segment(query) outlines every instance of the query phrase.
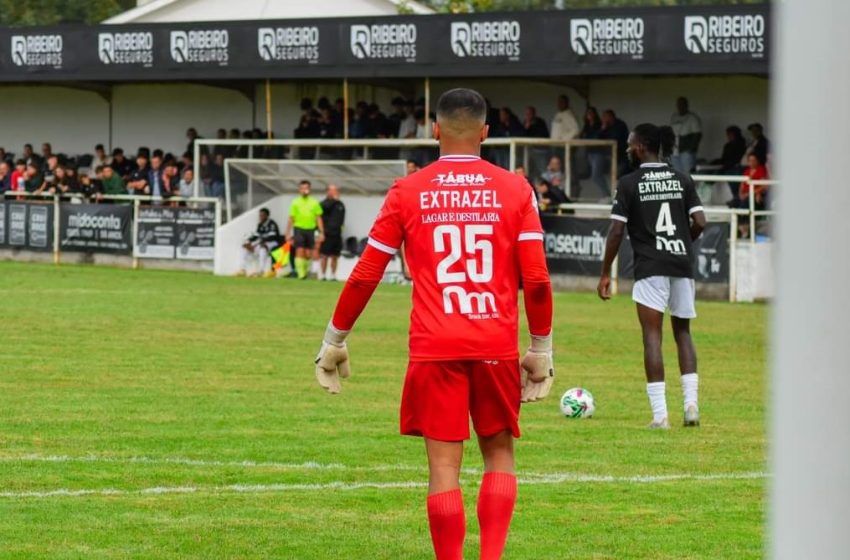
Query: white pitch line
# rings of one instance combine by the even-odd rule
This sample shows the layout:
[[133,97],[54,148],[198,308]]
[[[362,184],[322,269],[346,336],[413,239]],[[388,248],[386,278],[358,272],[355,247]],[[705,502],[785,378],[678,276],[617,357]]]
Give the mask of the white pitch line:
[[[352,482],[335,481],[326,483],[284,483],[262,484],[237,484],[222,486],[183,486],[171,487],[163,486],[132,490],[126,490],[110,488],[100,489],[61,489],[37,491],[0,491],[0,499],[23,499],[28,498],[138,496],[180,494],[214,495],[231,493],[250,494],[337,490],[346,491],[365,489],[410,489],[427,487],[427,483],[410,481],[394,482]],[[571,473],[557,473],[519,478],[519,484],[524,486],[545,485],[553,485],[567,483],[600,483],[645,484],[684,481],[708,481],[753,480],[769,478],[769,474],[762,472],[742,472],[740,473],[721,473],[701,475],[683,474],[621,477],[597,475],[586,475]],[[461,481],[465,485],[474,483],[469,481]]]

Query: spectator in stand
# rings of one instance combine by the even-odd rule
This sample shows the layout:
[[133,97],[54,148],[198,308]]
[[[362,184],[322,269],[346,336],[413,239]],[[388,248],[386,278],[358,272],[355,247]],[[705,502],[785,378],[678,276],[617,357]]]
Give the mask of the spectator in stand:
[[54,156],[52,149],[52,145],[49,143],[43,143],[41,147],[41,160],[42,166],[46,166],[46,162],[52,157]]
[[525,135],[525,129],[517,117],[509,107],[502,107],[499,111],[499,123],[500,135],[504,137],[508,137],[512,138],[517,137],[521,137]]
[[374,103],[369,105],[368,112],[367,131],[367,136],[370,138],[386,138],[390,137],[390,127],[386,116],[381,112],[379,106]]
[[25,176],[25,191],[32,193],[41,194],[44,190],[46,184],[40,170],[38,163],[32,162],[27,164]]
[[179,183],[179,196],[183,198],[189,198],[194,196],[194,169],[190,166],[184,168],[182,172],[182,176]]
[[[10,167],[9,162],[4,159],[0,161],[0,194],[13,190],[12,185],[12,171]],[[2,197],[0,197],[0,201],[2,201]]]
[[59,166],[50,171],[50,175],[45,175],[45,181],[42,192],[46,194],[67,194],[71,191],[69,182],[67,181],[66,172],[64,167]]
[[11,160],[10,159],[4,147],[0,147],[0,162],[7,161]]
[[[319,280],[337,281],[336,275],[338,260],[342,250],[343,244],[342,232],[345,219],[345,206],[341,200],[338,186],[329,183],[326,193],[326,198],[320,203],[322,210],[322,217],[324,224],[324,239],[320,244],[319,250],[320,256],[320,271]],[[327,269],[330,262],[330,276],[327,275]]]
[[161,151],[155,151],[150,160],[150,166],[148,172],[148,183],[150,187],[150,194],[155,198],[160,198],[164,197],[162,156]]
[[426,115],[425,110],[420,108],[416,110],[414,116],[417,124],[416,137],[418,139],[432,139],[432,132],[429,126],[426,125]]
[[143,195],[151,195],[150,180],[150,168],[147,156],[141,151],[136,158],[137,167],[130,175],[127,182],[127,188],[128,194]]
[[167,200],[168,199],[179,196],[179,171],[177,163],[175,159],[169,159],[164,166],[161,178],[162,182],[162,197]]
[[67,185],[70,192],[79,192],[79,178],[77,175],[76,169],[72,166],[66,166],[64,170],[65,172],[65,176],[64,181]]
[[414,108],[412,102],[406,102],[404,109],[405,117],[400,121],[397,136],[401,139],[416,138],[417,121]]
[[332,108],[328,106],[321,109],[318,121],[319,131],[319,137],[325,139],[342,138],[342,130],[337,128],[337,123],[333,113]]
[[536,183],[535,188],[539,197],[539,206],[541,212],[556,212],[560,204],[568,203],[569,199],[564,191],[560,188],[551,184],[549,181],[541,178]]
[[98,144],[95,146],[94,153],[90,166],[92,176],[96,176],[96,169],[103,166],[110,165],[111,160],[105,151],[103,144]]
[[57,156],[51,154],[46,160],[46,164],[43,169],[44,178],[47,183],[52,183],[57,169],[59,166],[59,161]]
[[350,122],[349,127],[349,138],[358,139],[366,138],[368,133],[368,106],[365,102],[361,101],[356,104],[353,117]]
[[537,115],[536,107],[529,106],[525,109],[523,125],[524,136],[535,138],[549,138],[549,130],[544,120]]
[[[188,129],[187,128],[186,137],[188,140],[186,151],[192,152],[194,155],[194,147],[196,140],[201,140],[202,138],[194,127],[192,127]],[[209,153],[206,145],[202,145],[200,151],[203,153]]]
[[550,158],[549,163],[545,171],[541,175],[541,179],[548,183],[550,185],[562,189],[565,182],[561,164],[561,160],[556,155]]
[[[592,107],[594,115],[586,118],[599,119],[598,129],[593,133],[587,130],[588,138],[594,133],[596,139],[605,140],[612,140],[616,142],[617,164],[617,177],[621,176],[628,172],[629,166],[626,152],[629,130],[626,124],[618,118],[613,110],[609,109],[605,110],[600,117]],[[609,174],[611,170],[612,158],[611,149],[607,147],[588,149],[588,157],[591,168],[591,176],[594,182],[600,189],[603,195],[603,202],[610,202],[611,192],[609,181]]]
[[100,170],[97,175],[101,182],[102,189],[102,193],[106,195],[123,195],[127,194],[127,187],[122,177],[116,172],[112,166],[108,165],[100,166]]
[[25,160],[20,158],[15,161],[15,167],[11,175],[11,190],[21,192],[26,191],[26,170],[27,166]]
[[298,139],[319,138],[318,113],[313,109],[312,101],[308,98],[303,98],[300,103],[301,115],[298,126],[294,130],[294,137]]
[[[726,128],[726,140],[720,158],[714,160],[710,163],[720,166],[719,174],[726,175],[739,175],[744,171],[741,162],[745,155],[747,147],[740,128],[733,125]],[[733,182],[728,183],[730,189],[732,198],[729,203],[730,205],[734,204],[738,197],[739,185]]]
[[32,163],[33,163],[40,168],[42,163],[41,159],[34,153],[32,144],[27,143],[23,146],[22,157],[28,167]]
[[415,160],[409,159],[406,162],[406,175],[410,175],[420,170],[419,164]]
[[137,169],[134,163],[125,157],[123,149],[119,147],[113,150],[112,155],[112,161],[110,165],[115,172],[123,181],[127,181],[132,173]]
[[560,95],[557,101],[557,112],[553,118],[550,130],[550,138],[554,140],[567,141],[575,139],[580,134],[580,129],[576,118],[570,107],[570,101],[567,95]]
[[400,97],[394,97],[391,104],[393,110],[391,114],[387,117],[388,119],[387,129],[390,137],[398,138],[401,124],[407,117],[404,99]]
[[[600,189],[604,196],[610,196],[608,184],[604,176],[607,167],[606,162],[606,153],[610,162],[610,151],[604,148],[596,147],[579,148],[586,154],[586,160],[590,168],[590,175],[593,181]],[[601,118],[596,108],[591,106],[586,109],[584,116],[584,123],[579,137],[584,140],[596,140],[600,139],[601,127]],[[581,183],[579,182],[574,193],[577,199],[580,198],[581,188]],[[587,178],[586,173],[582,173],[582,178]]]
[[182,155],[180,163],[181,169],[184,170],[188,168],[194,169],[193,155],[187,152]]
[[769,144],[769,140],[765,137],[762,125],[759,123],[753,123],[746,128],[753,138],[746,150],[744,161],[742,161],[742,165],[749,165],[747,157],[751,154],[755,154],[759,160],[766,166],[769,159],[770,148]]
[[208,196],[220,198],[224,198],[225,193],[224,166],[224,159],[221,154],[217,154],[208,166],[209,181],[210,187],[209,186]]
[[82,174],[79,178],[79,182],[76,186],[75,190],[89,200],[94,200],[98,202],[102,200],[101,186],[99,180],[87,174]]
[[[743,174],[748,177],[748,181],[743,181],[740,186],[738,198],[735,203],[735,207],[743,209],[749,209],[749,198],[750,192],[752,189],[754,199],[755,211],[763,210],[767,209],[768,185],[752,185],[749,181],[760,180],[765,180],[769,179],[769,175],[768,170],[765,164],[754,152],[747,156],[748,167],[745,169]],[[742,218],[739,222],[739,233],[742,238],[749,237],[749,220]]]
[[686,97],[679,97],[676,102],[676,110],[671,117],[671,126],[674,132],[676,139],[673,156],[671,158],[671,163],[674,168],[682,173],[691,174],[695,168],[698,150],[702,135],[700,118],[689,109],[689,103]]

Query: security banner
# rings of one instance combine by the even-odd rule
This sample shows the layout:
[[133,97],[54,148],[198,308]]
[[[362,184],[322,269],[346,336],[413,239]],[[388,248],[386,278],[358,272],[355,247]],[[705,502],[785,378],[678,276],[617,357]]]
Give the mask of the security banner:
[[490,77],[498,75],[535,76],[653,74],[769,74],[771,7],[767,4],[571,10],[318,19],[110,25],[0,28],[0,82],[55,81],[176,81],[400,77]]
[[52,203],[22,201],[18,202],[10,202],[0,202],[0,246],[4,246],[35,251],[51,251],[53,247],[53,224],[54,208]]
[[132,249],[132,225],[133,207],[129,205],[111,204],[80,204],[62,203],[60,207],[60,249],[65,251],[130,254]]
[[177,210],[176,219],[177,248],[176,255],[177,259],[196,260],[213,260],[215,256],[215,232],[216,226],[215,213],[214,209],[199,209],[181,208]]
[[544,231],[544,245],[549,272],[585,276],[598,276],[601,272],[609,220],[578,218],[571,216],[549,215],[544,214],[541,219]]
[[144,258],[154,258],[171,259],[175,258],[176,244],[176,208],[140,206],[138,216],[136,228],[137,232],[134,249],[134,256]]
[[[722,222],[709,222],[699,239],[694,242],[692,246],[694,257],[694,278],[697,282],[714,283],[728,283],[730,276],[729,266],[730,262],[729,246],[730,234],[730,224]],[[627,237],[622,244],[618,257],[618,273],[620,277],[632,278],[634,271],[634,257],[631,244]]]

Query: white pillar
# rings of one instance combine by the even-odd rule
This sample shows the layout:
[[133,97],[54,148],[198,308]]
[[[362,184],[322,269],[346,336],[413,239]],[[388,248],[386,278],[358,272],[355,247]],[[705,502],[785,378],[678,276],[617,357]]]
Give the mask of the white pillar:
[[775,174],[783,181],[776,198],[781,205],[778,227],[777,294],[772,330],[772,433],[771,468],[775,476],[771,487],[769,557],[779,560],[850,558],[850,318],[850,215],[850,189],[845,178],[850,147],[850,69],[848,65],[850,4],[847,0],[789,0],[772,4],[778,17],[773,87],[774,124],[769,137],[776,141]]

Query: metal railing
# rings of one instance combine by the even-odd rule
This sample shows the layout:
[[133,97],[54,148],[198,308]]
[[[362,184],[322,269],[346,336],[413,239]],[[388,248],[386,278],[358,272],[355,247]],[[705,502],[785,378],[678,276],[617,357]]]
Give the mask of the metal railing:
[[[247,155],[241,159],[262,159],[254,157],[256,148],[290,148],[290,153],[273,159],[299,159],[291,156],[296,149],[313,148],[312,159],[321,159],[324,150],[343,149],[351,150],[353,156],[355,151],[360,151],[356,159],[370,159],[374,150],[389,149],[424,149],[437,150],[438,142],[432,139],[285,139],[278,140],[257,139],[199,139],[194,142],[194,193],[196,197],[200,194],[201,176],[201,160],[202,150],[213,151],[215,147],[247,148]],[[565,141],[542,138],[488,138],[482,145],[482,149],[502,148],[507,149],[507,169],[514,170],[521,164],[527,171],[535,157],[534,149],[542,150],[548,148],[546,155],[560,155],[562,149],[563,173],[568,185],[567,194],[571,196],[571,151],[576,148],[608,148],[611,152],[610,170],[609,175],[612,188],[616,184],[618,164],[617,143],[612,140],[594,140],[578,139]],[[398,159],[397,157],[377,159]]]
[[[133,205],[133,221],[132,239],[134,244],[138,236],[139,211],[143,202],[153,202],[160,206],[167,203],[210,204],[215,207],[215,227],[217,232],[221,225],[221,199],[213,197],[172,197],[165,199],[148,195],[99,195],[95,198],[79,193],[38,193],[22,191],[5,191],[2,195],[5,200],[37,199],[53,205],[54,209],[53,218],[53,264],[59,264],[61,260],[60,241],[60,218],[61,202],[75,200],[96,203],[103,201],[121,203],[128,203]],[[138,256],[132,255],[132,268],[138,268]]]
[[[758,217],[771,217],[777,214],[775,210],[755,210],[755,188],[750,188],[748,195],[748,209],[741,209],[712,206],[705,206],[704,211],[707,216],[727,216],[730,223],[729,272],[729,301],[734,303],[737,299],[737,252],[739,219],[743,216],[749,220],[749,243],[753,249],[756,242],[756,221]],[[692,179],[696,182],[718,183],[725,182],[740,183],[746,181],[753,187],[762,185],[767,186],[779,185],[781,181],[773,180],[750,180],[745,176],[707,175],[693,175]],[[606,216],[610,214],[611,205],[588,203],[567,203],[558,205],[556,214],[561,214],[566,211],[582,211],[600,214]],[[618,291],[619,270],[618,265],[619,258],[615,258],[612,268],[612,291],[615,295]]]

